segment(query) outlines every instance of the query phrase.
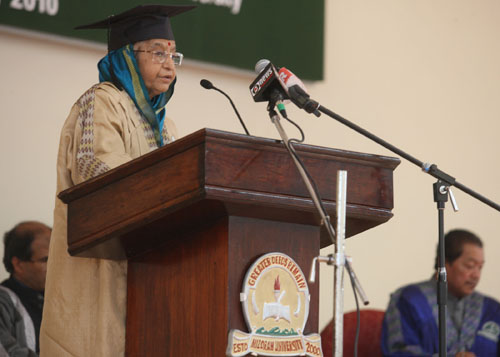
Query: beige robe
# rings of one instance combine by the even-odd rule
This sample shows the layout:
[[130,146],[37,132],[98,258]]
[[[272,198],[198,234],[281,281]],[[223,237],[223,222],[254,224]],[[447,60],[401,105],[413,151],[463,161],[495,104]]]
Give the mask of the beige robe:
[[[50,245],[43,317],[40,340],[41,348],[41,356],[52,357],[58,356],[107,357],[124,355],[125,345],[126,292],[126,282],[127,266],[126,261],[115,261],[96,259],[70,257],[67,251],[67,207],[56,197],[53,231]],[[92,87],[75,103],[63,127],[60,139],[57,167],[57,193],[77,184],[157,148],[150,126],[141,116],[130,97],[110,83],[105,82]],[[166,118],[163,133],[164,143],[174,140],[177,134],[174,124]]]

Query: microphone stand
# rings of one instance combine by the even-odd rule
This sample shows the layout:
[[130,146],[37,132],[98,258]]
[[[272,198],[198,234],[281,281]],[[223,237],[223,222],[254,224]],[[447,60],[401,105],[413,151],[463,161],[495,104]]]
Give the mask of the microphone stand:
[[446,329],[446,321],[447,285],[447,275],[445,265],[444,233],[444,213],[445,203],[447,200],[447,190],[449,186],[438,180],[433,186],[434,200],[437,204],[438,214],[438,260],[437,285],[438,320],[439,322],[439,356],[446,356],[447,349],[446,342],[446,338],[447,334]]
[[314,190],[308,175],[296,157],[292,147],[290,148],[289,139],[280,122],[280,117],[271,105],[270,105],[268,109],[269,114],[271,121],[275,126],[286,148],[290,154],[303,180],[315,206],[319,214],[321,219],[321,223],[324,224],[331,239],[333,244],[335,241],[335,231],[330,222],[330,218],[323,209],[321,205],[320,200],[315,190]]
[[[275,103],[272,99],[267,108],[271,121],[275,126],[285,146],[293,160],[297,168],[317,210],[321,218],[321,224],[325,226],[332,242],[335,246],[335,258],[332,254],[327,257],[318,256],[313,259],[309,281],[314,283],[316,261],[325,262],[329,265],[334,265],[334,287],[335,291],[333,304],[335,332],[333,336],[334,356],[342,357],[343,323],[343,290],[344,292],[343,280],[344,266],[348,264],[348,270],[355,288],[359,293],[365,305],[369,303],[364,291],[355,274],[349,259],[346,258],[344,251],[346,209],[346,196],[347,172],[340,170],[337,175],[337,233],[333,228],[329,217],[321,204],[321,201],[311,182],[310,177],[301,163],[298,158],[294,148],[290,145],[288,137],[280,122],[280,117],[274,109]],[[286,112],[281,108],[284,117],[286,118]],[[282,105],[278,103],[278,108]]]
[[289,87],[289,93],[294,103],[300,108],[304,108],[309,114],[319,110],[319,111],[347,126],[398,155],[420,167],[425,172],[439,180],[433,186],[434,200],[437,204],[438,212],[439,237],[438,250],[438,280],[437,284],[439,316],[438,320],[439,326],[439,357],[446,357],[446,311],[447,289],[447,279],[445,265],[444,226],[444,208],[449,194],[453,205],[456,211],[457,210],[455,201],[449,186],[454,186],[466,193],[500,212],[500,205],[474,191],[466,186],[460,183],[452,176],[438,169],[437,165],[433,164],[424,163],[393,145],[321,105],[317,102],[311,99],[307,93],[297,86]]

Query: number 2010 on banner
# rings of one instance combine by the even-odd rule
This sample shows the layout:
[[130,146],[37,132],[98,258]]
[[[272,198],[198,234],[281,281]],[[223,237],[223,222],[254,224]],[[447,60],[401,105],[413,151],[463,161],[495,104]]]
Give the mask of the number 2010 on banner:
[[17,10],[24,10],[30,12],[34,11],[38,6],[38,13],[45,13],[52,16],[56,15],[58,13],[59,5],[59,0],[10,0],[10,7]]

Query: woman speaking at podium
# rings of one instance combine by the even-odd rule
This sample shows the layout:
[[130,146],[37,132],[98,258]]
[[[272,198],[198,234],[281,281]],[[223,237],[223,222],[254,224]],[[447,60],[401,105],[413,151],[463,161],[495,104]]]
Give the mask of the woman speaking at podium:
[[[73,106],[61,132],[57,166],[57,193],[160,147],[173,140],[177,136],[175,125],[165,116],[166,106],[173,93],[176,80],[176,66],[181,64],[183,56],[177,49],[169,18],[195,8],[190,6],[143,5],[89,25],[81,26],[76,29],[106,29],[108,33],[108,54],[98,62],[100,82],[85,92]],[[73,257],[68,255],[67,234],[67,212],[65,204],[57,198],[54,214],[54,227],[50,246],[41,337],[41,356],[123,356],[125,348],[126,290],[127,262]]]

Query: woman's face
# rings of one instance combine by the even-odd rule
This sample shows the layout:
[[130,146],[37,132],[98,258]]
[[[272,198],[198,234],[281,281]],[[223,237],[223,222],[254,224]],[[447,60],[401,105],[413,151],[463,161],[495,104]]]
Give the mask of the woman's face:
[[174,81],[176,73],[174,62],[170,56],[166,56],[165,61],[159,64],[158,57],[155,53],[162,52],[172,53],[176,52],[176,48],[175,41],[163,39],[153,39],[139,42],[134,45],[134,49],[140,72],[146,87],[151,98],[168,90],[170,85]]

